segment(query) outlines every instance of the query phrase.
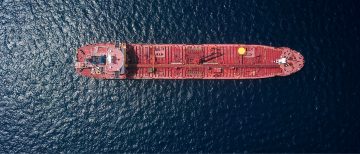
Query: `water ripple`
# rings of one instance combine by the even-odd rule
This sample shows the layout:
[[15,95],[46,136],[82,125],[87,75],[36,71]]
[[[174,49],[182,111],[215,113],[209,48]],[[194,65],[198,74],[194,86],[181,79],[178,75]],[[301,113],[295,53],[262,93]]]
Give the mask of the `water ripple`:
[[[359,23],[356,19],[359,4],[353,3],[286,1],[237,1],[229,0],[193,1],[117,1],[75,1],[59,0],[13,1],[5,0],[0,2],[0,123],[0,153],[44,153],[143,152],[360,152],[358,102],[359,89],[357,61],[359,46]],[[76,75],[73,67],[75,50],[82,45],[89,43],[112,41],[117,39],[135,43],[243,43],[291,47],[301,52],[306,57],[306,65],[302,71],[289,77],[254,80],[234,81],[172,80],[149,80],[107,81],[84,78]]]

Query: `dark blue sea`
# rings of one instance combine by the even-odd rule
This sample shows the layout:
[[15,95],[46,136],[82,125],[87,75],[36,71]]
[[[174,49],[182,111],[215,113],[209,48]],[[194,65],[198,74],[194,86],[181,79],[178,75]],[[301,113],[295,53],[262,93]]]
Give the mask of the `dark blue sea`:
[[[175,0],[131,0],[113,1],[78,0],[0,0],[0,153],[69,153],[160,152],[164,153],[193,152],[216,153],[220,152],[239,153],[268,152],[350,152],[360,153],[360,23],[360,2],[353,0]],[[75,52],[78,47],[88,43],[114,41],[121,40],[133,43],[185,43],[189,44],[212,43],[239,43],[269,45],[279,47],[289,47],[300,52],[305,58],[305,67],[299,72],[290,76],[255,80],[100,80],[77,76],[74,69]]]

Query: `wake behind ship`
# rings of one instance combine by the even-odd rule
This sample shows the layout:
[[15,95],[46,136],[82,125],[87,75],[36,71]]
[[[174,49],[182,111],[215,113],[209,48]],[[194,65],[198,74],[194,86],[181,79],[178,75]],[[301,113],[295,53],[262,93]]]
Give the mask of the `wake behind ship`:
[[251,79],[266,78],[278,76],[286,76],[294,73],[300,70],[304,65],[304,59],[301,54],[289,48],[284,47],[278,48],[260,45],[230,44],[202,44],[198,45],[178,44],[137,44],[115,43],[100,43],[86,45],[81,47],[77,50],[75,67],[77,73],[83,76],[101,79]]

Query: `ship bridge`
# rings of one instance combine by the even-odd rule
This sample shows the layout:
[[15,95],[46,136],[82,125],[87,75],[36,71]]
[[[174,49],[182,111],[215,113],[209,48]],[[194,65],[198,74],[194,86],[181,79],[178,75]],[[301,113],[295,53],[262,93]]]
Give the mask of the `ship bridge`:
[[98,75],[104,78],[115,78],[113,77],[119,78],[126,74],[126,43],[121,43],[120,45],[116,45],[110,46],[108,44],[92,46],[86,46],[78,50],[77,57],[78,61],[76,63],[76,68],[81,72],[85,71],[84,74],[88,74],[94,76]]

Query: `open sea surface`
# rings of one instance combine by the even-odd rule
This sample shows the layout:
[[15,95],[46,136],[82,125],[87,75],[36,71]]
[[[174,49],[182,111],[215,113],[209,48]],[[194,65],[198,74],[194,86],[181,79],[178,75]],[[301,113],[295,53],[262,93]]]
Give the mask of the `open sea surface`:
[[[58,153],[147,152],[324,152],[360,152],[360,60],[360,2],[352,0],[183,0],[44,0],[0,0],[0,153]],[[212,43],[239,43],[269,45],[278,47],[285,46],[298,51],[305,56],[305,67],[299,72],[290,76],[255,80],[99,80],[77,76],[74,69],[76,48],[88,43],[105,42],[122,40],[133,43],[184,43],[189,44]]]

